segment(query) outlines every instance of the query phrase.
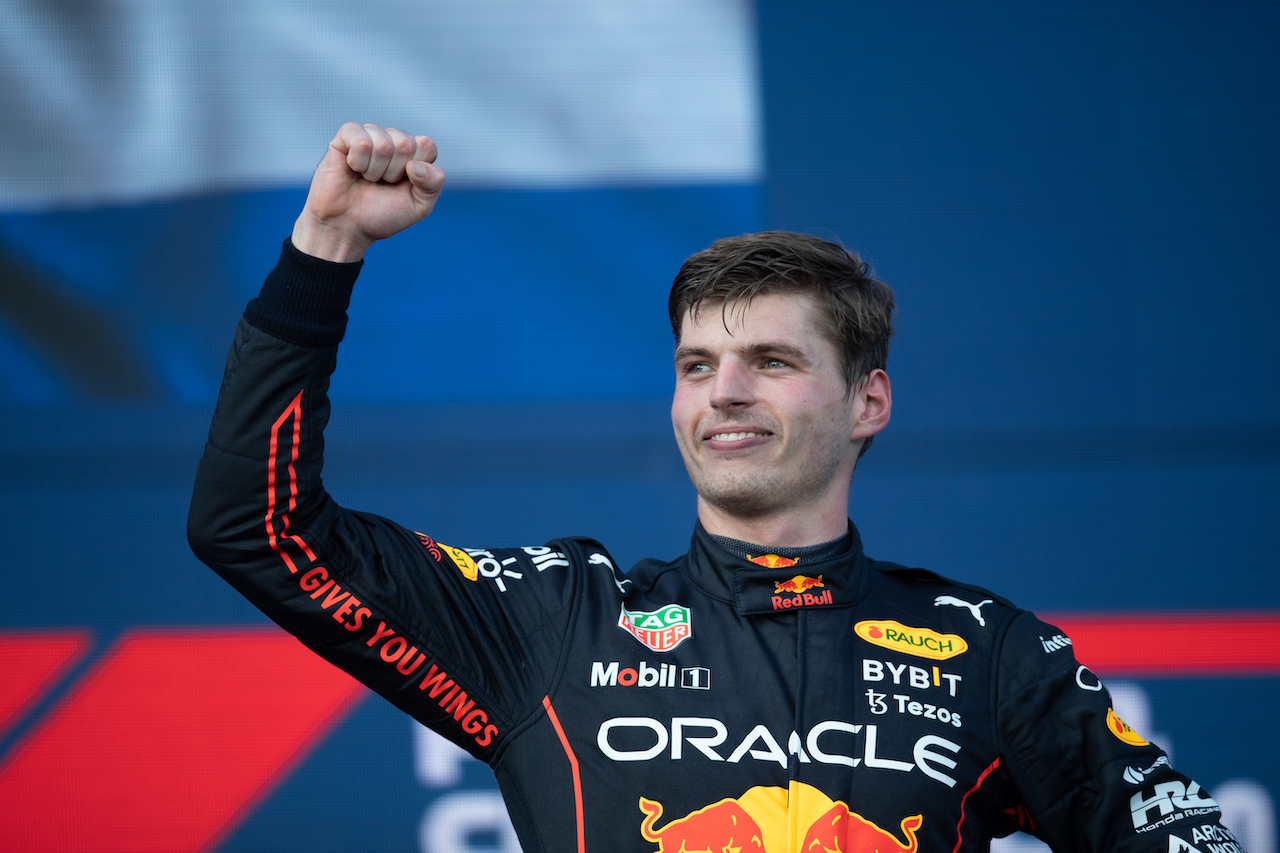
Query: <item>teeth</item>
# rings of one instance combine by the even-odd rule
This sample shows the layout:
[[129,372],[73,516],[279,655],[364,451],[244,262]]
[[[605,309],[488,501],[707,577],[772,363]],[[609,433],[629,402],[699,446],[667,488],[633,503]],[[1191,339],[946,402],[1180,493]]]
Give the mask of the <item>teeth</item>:
[[747,432],[738,432],[734,433],[724,433],[713,436],[714,439],[724,441],[734,441],[752,437],[762,437],[763,433]]

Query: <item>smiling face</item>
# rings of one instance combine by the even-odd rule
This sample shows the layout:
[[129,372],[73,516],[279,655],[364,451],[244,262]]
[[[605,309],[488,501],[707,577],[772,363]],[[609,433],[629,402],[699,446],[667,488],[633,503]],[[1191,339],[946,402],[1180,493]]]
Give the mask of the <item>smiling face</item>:
[[[672,408],[673,427],[689,474],[699,495],[699,515],[708,531],[769,545],[807,545],[844,533],[849,486],[861,441],[880,429],[888,420],[888,385],[883,371],[877,371],[852,393],[848,391],[834,346],[816,330],[814,299],[803,293],[767,292],[755,296],[747,307],[735,302],[703,304],[696,316],[685,313],[675,358],[676,384]],[[883,405],[867,399],[867,387],[883,387]],[[788,538],[786,542],[751,538],[750,531]]]

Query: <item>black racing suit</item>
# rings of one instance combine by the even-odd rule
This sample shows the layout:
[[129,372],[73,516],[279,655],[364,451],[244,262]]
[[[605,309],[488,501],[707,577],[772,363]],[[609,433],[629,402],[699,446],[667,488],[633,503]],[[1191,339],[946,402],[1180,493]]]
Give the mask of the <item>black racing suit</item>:
[[379,517],[340,508],[322,488],[321,469],[328,386],[358,265],[331,264],[302,255],[289,244],[236,332],[192,503],[188,534],[198,556],[301,641],[493,768],[525,853],[577,851],[985,851],[991,837],[1028,830],[1062,851],[1125,850],[1169,853],[1171,833],[1203,852],[1236,850],[1211,798],[1115,717],[1097,677],[1076,661],[1060,631],[987,591],[864,556],[854,530],[850,552],[808,565],[765,554],[741,560],[720,547],[698,525],[688,554],[668,564],[645,560],[623,575],[603,546],[588,539],[559,539],[539,547],[460,550]]

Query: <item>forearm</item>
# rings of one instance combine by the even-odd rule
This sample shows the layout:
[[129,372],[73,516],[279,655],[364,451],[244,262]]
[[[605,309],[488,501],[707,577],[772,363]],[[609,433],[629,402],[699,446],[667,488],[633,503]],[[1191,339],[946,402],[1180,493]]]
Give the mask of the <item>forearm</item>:
[[280,261],[268,277],[259,297],[250,302],[232,345],[205,453],[198,471],[189,520],[189,538],[195,553],[212,566],[236,566],[236,577],[227,578],[260,606],[259,595],[243,588],[253,577],[252,565],[266,572],[283,561],[293,568],[312,527],[329,500],[321,485],[323,430],[328,417],[327,387],[336,360],[336,348],[345,328],[345,308],[359,265],[328,264],[303,255],[286,243]]

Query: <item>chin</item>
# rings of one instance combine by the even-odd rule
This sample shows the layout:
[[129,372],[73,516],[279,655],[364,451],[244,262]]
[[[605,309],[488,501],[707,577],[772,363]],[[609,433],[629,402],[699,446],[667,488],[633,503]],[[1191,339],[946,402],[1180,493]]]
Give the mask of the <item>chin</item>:
[[713,506],[732,516],[745,519],[765,517],[796,503],[786,485],[770,483],[714,482],[695,481],[694,486],[700,497]]

